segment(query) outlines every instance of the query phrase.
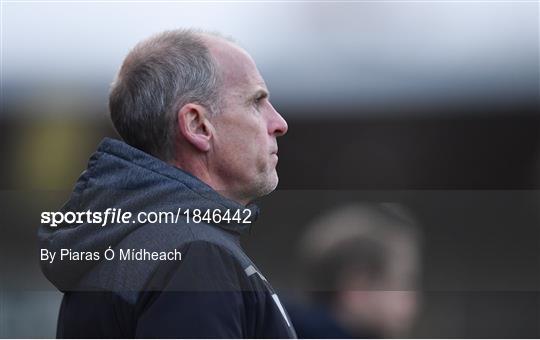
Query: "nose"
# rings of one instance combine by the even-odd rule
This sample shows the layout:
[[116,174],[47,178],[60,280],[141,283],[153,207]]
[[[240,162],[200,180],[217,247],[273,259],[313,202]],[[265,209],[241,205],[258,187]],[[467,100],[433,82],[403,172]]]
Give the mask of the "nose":
[[286,134],[288,130],[288,125],[286,121],[272,105],[271,107],[271,116],[268,123],[268,130],[269,134],[278,137],[282,136]]

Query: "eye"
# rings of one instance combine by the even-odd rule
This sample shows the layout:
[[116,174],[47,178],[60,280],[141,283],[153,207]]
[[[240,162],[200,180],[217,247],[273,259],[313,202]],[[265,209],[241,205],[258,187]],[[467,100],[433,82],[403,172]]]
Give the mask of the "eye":
[[259,95],[254,98],[254,102],[256,105],[260,105],[265,98],[267,98],[267,94],[263,94],[265,93]]

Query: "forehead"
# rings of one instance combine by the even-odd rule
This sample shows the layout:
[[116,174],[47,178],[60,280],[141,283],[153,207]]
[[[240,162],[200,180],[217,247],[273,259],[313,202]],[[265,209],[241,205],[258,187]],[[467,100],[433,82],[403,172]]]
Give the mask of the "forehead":
[[215,60],[223,82],[223,86],[227,89],[231,89],[247,91],[253,91],[261,88],[266,89],[264,81],[257,68],[255,63],[249,54],[245,51],[231,42],[217,37],[209,36],[204,38],[212,55]]

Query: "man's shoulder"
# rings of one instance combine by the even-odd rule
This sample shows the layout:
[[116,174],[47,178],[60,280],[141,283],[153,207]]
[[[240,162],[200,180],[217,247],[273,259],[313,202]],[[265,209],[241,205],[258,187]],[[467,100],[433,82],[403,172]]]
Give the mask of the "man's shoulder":
[[155,251],[170,251],[176,249],[184,249],[194,243],[212,245],[219,247],[235,255],[239,255],[243,253],[239,243],[238,236],[219,227],[204,223],[191,224],[185,223],[179,224],[150,224],[144,225],[138,228],[125,237],[116,247],[117,249],[144,248]]
[[245,267],[251,262],[231,233],[214,226],[202,223],[193,225],[151,224],[141,226],[129,234],[109,251],[109,256],[114,254],[114,258],[110,260],[102,260],[92,271],[87,274],[81,283],[82,286],[95,287],[109,291],[124,292],[125,298],[134,302],[141,291],[150,289],[155,290],[160,290],[164,288],[169,277],[185,263],[198,262],[201,269],[211,264],[226,261],[230,266]]

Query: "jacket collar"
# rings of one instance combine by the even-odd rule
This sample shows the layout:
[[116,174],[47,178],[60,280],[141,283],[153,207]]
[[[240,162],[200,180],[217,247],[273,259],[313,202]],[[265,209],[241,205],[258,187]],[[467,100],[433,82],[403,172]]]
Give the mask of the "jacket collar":
[[259,213],[259,208],[254,204],[250,204],[245,206],[223,196],[217,192],[208,185],[193,175],[187,172],[150,155],[121,141],[110,138],[104,138],[97,149],[97,153],[104,153],[117,157],[160,176],[172,186],[178,186],[180,191],[178,194],[178,204],[184,205],[187,198],[190,200],[189,208],[194,209],[199,208],[203,213],[207,210],[210,210],[210,216],[217,208],[223,215],[228,209],[231,217],[239,210],[241,219],[233,219],[216,223],[212,219],[209,223],[218,226],[224,229],[242,234],[249,231],[253,223],[257,220]]

